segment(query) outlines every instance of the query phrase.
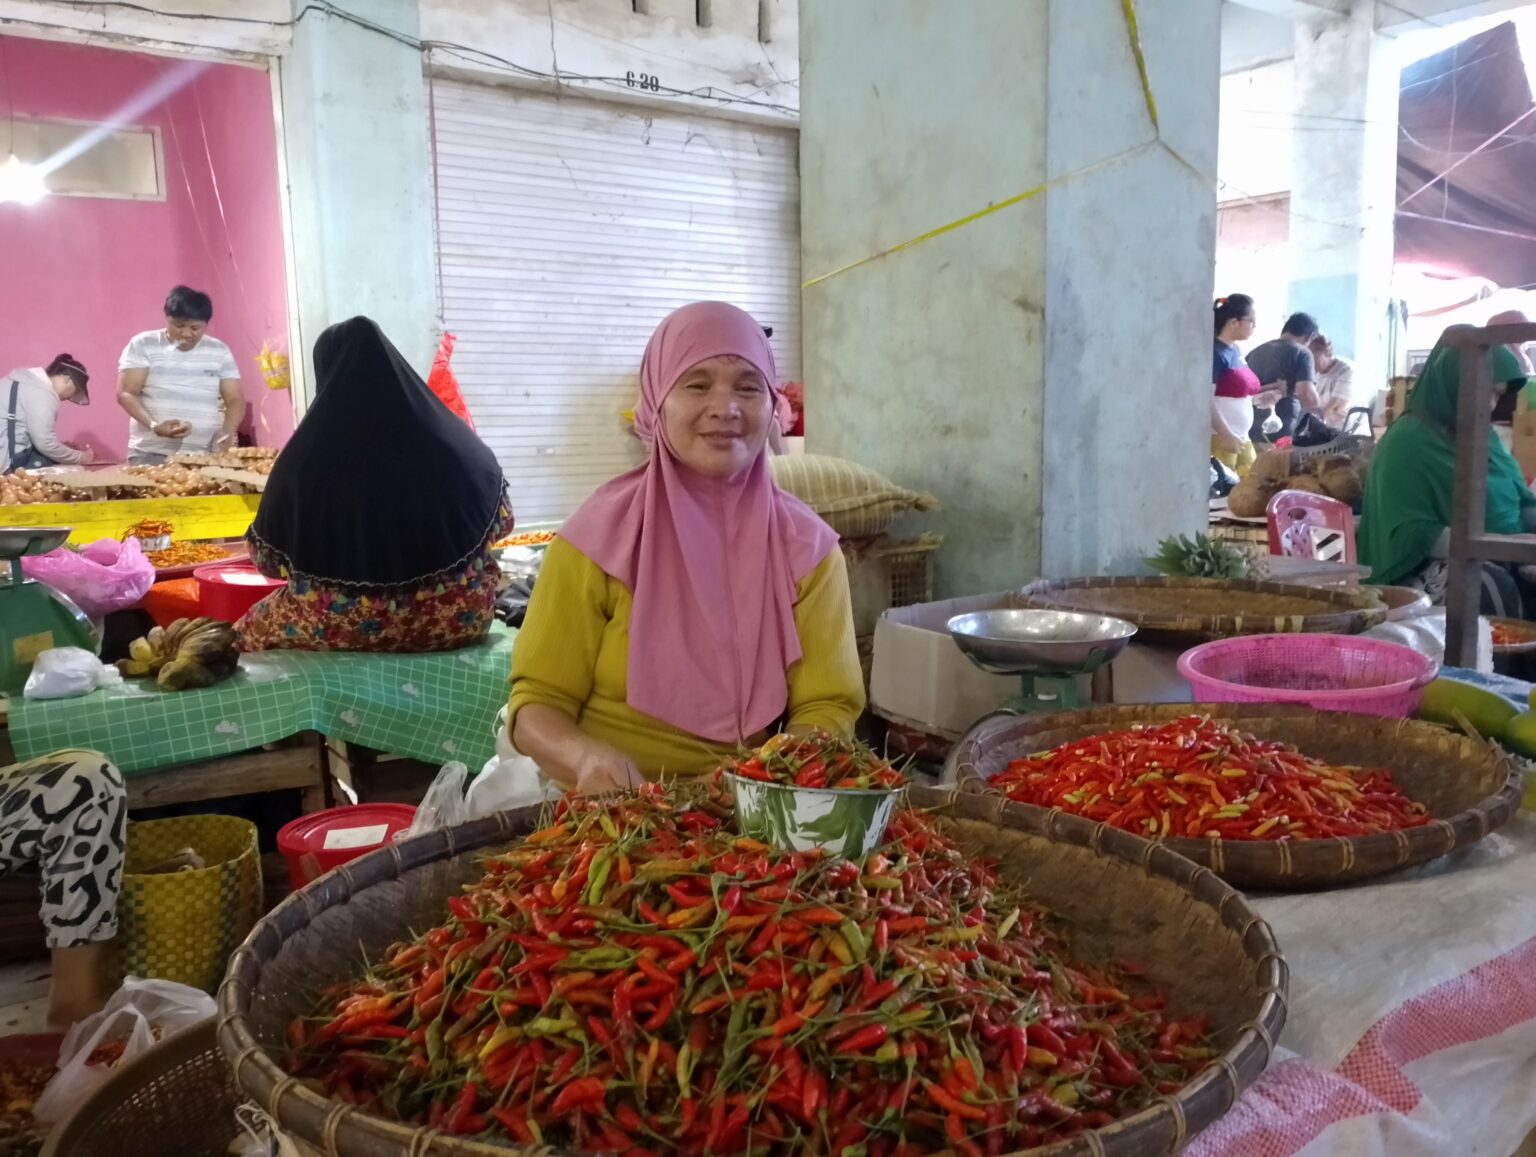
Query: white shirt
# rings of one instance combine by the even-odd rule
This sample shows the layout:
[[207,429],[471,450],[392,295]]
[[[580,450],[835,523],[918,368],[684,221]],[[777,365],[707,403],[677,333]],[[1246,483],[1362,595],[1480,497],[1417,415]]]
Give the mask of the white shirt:
[[1255,418],[1255,408],[1251,398],[1212,397],[1211,402],[1213,430],[1221,431],[1240,442],[1248,443]]
[[18,382],[14,435],[14,452],[18,458],[32,447],[56,463],[73,464],[81,461],[83,454],[58,440],[55,430],[61,400],[43,368],[17,368],[0,378],[0,474],[11,469],[11,448],[7,434],[9,428],[11,382]]
[[130,422],[129,453],[136,454],[170,455],[180,452],[208,452],[222,425],[224,406],[219,387],[222,380],[239,380],[238,366],[227,344],[205,334],[190,351],[179,350],[162,329],[140,333],[130,340],[120,359],[119,370],[148,369],[140,401],[157,424],[168,421],[190,422],[191,430],[183,439],[162,438],[136,420]]
[[1353,371],[1351,363],[1342,358],[1336,358],[1328,370],[1317,375],[1316,387],[1321,404],[1321,416],[1326,423],[1335,429],[1341,429],[1352,403],[1353,384],[1352,379]]

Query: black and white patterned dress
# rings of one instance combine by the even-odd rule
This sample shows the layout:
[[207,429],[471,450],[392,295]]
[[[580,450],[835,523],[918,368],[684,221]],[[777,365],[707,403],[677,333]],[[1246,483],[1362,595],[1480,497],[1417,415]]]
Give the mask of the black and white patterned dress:
[[117,910],[123,872],[127,809],[125,785],[119,770],[98,751],[66,750],[0,769],[0,872],[35,864],[41,873],[41,916],[50,948],[73,947],[111,939],[117,933]]

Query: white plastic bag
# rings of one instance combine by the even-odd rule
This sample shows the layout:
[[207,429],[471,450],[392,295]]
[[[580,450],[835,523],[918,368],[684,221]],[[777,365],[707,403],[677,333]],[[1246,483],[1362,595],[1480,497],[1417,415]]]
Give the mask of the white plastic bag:
[[122,681],[120,674],[113,668],[103,665],[93,653],[82,648],[72,647],[60,647],[44,651],[37,656],[24,688],[25,697],[31,699],[58,699],[82,696],[104,686]]
[[561,791],[543,776],[531,758],[514,753],[511,757],[496,756],[488,760],[481,772],[470,784],[466,796],[467,818],[474,819],[500,811],[538,804],[559,796]]
[[467,820],[463,787],[469,771],[463,762],[453,761],[442,766],[418,806],[410,827],[395,838],[406,839],[434,830],[456,826]]
[[501,811],[557,799],[562,793],[559,787],[542,775],[534,761],[518,753],[511,744],[506,727],[506,708],[502,708],[495,725],[496,752],[473,779],[469,779],[467,766],[457,761],[444,765],[428,789],[410,828],[396,838],[403,839],[436,829],[454,826]]
[[[201,990],[170,981],[127,977],[102,1011],[75,1024],[64,1037],[59,1056],[59,1071],[35,1103],[34,1118],[47,1125],[64,1120],[121,1065],[148,1051],[156,1043],[155,1028],[163,1037],[216,1015],[216,1001]],[[126,1039],[123,1055],[112,1066],[86,1064],[90,1056],[99,1046]]]

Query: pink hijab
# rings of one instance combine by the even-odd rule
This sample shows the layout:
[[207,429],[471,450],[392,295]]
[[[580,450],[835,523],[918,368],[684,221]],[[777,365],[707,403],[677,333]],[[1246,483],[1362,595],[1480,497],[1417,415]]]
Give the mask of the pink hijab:
[[677,309],[658,326],[647,346],[641,366],[641,400],[635,416],[635,429],[651,450],[647,464],[602,486],[565,524],[560,535],[633,594],[627,673],[627,701],[631,707],[691,734],[722,743],[736,743],[768,727],[787,707],[786,671],[802,654],[793,614],[797,584],[837,547],[836,533],[798,500],[780,491],[771,479],[766,446],[749,468],[731,479],[710,479],[688,468],[669,447],[659,412],[678,378],[700,362],[721,355],[738,355],[758,369],[778,397],[775,364],[767,338],[751,316],[726,302],[699,302]]

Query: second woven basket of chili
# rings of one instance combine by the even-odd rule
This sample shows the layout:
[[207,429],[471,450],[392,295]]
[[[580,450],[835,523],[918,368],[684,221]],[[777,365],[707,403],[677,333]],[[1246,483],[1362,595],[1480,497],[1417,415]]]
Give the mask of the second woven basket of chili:
[[1431,822],[1425,807],[1404,795],[1385,769],[1335,766],[1305,755],[1288,744],[1256,737],[1204,716],[1191,715],[1168,724],[1093,735],[1011,763],[990,784],[1013,801],[1066,811],[1150,838],[1309,839],[1360,836],[1415,827]]

